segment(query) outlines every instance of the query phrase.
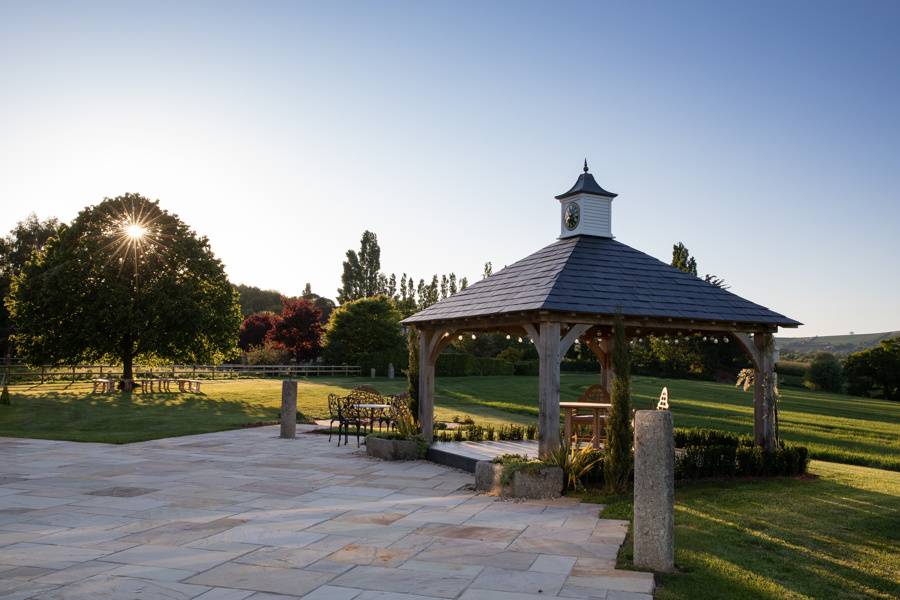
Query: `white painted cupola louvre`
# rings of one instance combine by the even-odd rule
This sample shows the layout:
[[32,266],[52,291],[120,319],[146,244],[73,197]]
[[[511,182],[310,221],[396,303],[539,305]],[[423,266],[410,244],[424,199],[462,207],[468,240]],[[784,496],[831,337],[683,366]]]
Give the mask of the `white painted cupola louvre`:
[[585,160],[583,171],[571,189],[555,198],[560,201],[560,239],[582,235],[610,238],[614,238],[611,228],[611,208],[612,200],[618,195],[607,191],[600,186],[589,172],[587,161]]

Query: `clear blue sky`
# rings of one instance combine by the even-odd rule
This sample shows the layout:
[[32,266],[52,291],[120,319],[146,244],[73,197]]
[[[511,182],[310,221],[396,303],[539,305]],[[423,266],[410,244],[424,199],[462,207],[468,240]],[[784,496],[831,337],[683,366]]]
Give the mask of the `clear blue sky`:
[[308,280],[319,294],[334,296],[344,254],[368,227],[380,236],[383,270],[423,277],[451,271],[477,279],[486,260],[500,268],[553,241],[558,234],[558,195],[572,184],[586,155],[600,184],[620,195],[613,205],[616,238],[668,262],[673,242],[682,240],[696,256],[701,270],[724,277],[733,291],[808,324],[790,335],[838,334],[900,328],[900,2],[468,3],[458,2],[63,3],[11,2],[0,5],[0,232],[31,212],[70,220],[81,207],[131,190],[155,198],[210,238],[233,280],[297,294]]

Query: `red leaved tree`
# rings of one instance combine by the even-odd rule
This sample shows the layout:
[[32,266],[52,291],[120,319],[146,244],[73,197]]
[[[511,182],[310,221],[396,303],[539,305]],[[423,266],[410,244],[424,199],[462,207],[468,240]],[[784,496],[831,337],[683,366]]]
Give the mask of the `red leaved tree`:
[[270,334],[275,328],[277,324],[282,318],[273,312],[265,311],[250,315],[242,322],[239,332],[239,338],[238,345],[242,350],[247,351],[252,347],[262,346]]
[[313,360],[321,353],[321,341],[323,330],[320,320],[321,312],[315,304],[309,300],[302,298],[282,298],[282,312],[280,320],[269,334],[269,339],[285,348],[294,358],[298,362]]

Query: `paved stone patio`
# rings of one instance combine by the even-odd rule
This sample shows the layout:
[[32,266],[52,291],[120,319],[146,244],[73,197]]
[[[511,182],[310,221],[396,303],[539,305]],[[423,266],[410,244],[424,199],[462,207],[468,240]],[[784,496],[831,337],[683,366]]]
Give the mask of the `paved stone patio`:
[[269,427],[169,439],[122,446],[0,438],[0,599],[73,600],[122,599],[274,600],[301,597],[311,600],[426,600],[438,598],[473,600],[535,600],[548,597],[617,600],[650,600],[654,581],[650,574],[614,570],[615,555],[625,533],[625,522],[597,519],[598,505],[582,505],[572,500],[508,502],[472,492],[472,475],[426,462],[390,463],[368,458],[353,445],[338,447],[319,434],[301,433],[296,440],[278,440],[277,428]]

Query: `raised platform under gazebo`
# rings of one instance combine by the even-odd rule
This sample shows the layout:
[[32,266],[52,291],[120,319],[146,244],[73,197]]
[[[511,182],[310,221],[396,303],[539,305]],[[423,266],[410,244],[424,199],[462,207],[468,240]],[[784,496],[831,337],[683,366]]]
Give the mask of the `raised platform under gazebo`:
[[773,334],[781,327],[798,327],[800,323],[673,267],[614,239],[611,227],[611,205],[616,195],[600,187],[586,167],[571,189],[555,198],[560,202],[560,236],[556,242],[404,320],[404,324],[415,327],[419,333],[419,416],[425,438],[432,437],[435,365],[438,356],[460,333],[505,332],[511,336],[531,338],[539,354],[539,450],[542,457],[559,447],[560,397],[560,362],[576,339],[593,351],[601,365],[601,383],[611,391],[612,326],[617,315],[622,315],[629,339],[658,335],[688,335],[727,336],[742,345],[754,367],[754,436],[756,443],[771,450],[775,447],[774,362]]

